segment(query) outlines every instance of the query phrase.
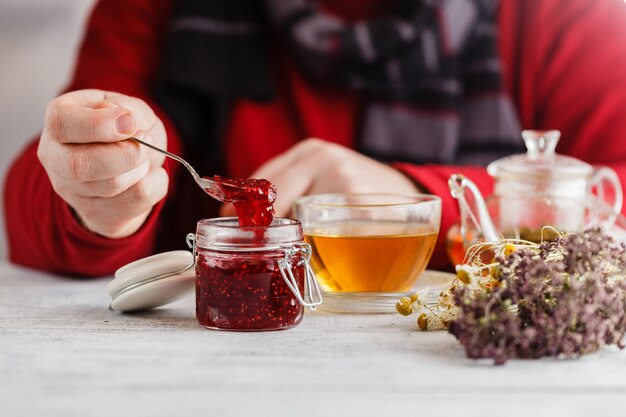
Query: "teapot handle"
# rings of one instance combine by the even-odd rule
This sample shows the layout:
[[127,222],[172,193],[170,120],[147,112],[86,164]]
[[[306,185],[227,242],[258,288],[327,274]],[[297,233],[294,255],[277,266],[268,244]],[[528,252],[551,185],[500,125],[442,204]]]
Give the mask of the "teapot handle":
[[[449,190],[453,198],[457,199],[459,203],[459,207],[461,211],[461,228],[464,229],[465,215],[469,216],[477,229],[482,233],[486,242],[492,242],[498,240],[498,235],[496,231],[484,200],[477,186],[470,180],[462,174],[453,174],[448,181]],[[475,201],[478,217],[476,217],[470,208],[465,197],[466,190],[469,190]],[[461,230],[462,235],[465,235],[465,230]]]
[[603,202],[607,203],[605,195],[605,188],[604,181],[608,182],[613,190],[614,200],[612,207],[615,214],[620,214],[623,203],[623,193],[621,183],[616,173],[613,169],[606,167],[601,167],[595,171],[591,179],[590,184],[591,189],[595,188],[598,198]]

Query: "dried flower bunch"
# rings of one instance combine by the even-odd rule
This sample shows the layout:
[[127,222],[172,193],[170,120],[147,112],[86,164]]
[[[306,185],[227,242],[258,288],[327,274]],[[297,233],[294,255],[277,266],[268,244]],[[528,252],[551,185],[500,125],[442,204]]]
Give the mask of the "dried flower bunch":
[[[457,278],[449,289],[441,293],[436,303],[429,305],[422,301],[423,295],[417,294],[410,298],[402,298],[397,305],[397,311],[404,315],[418,313],[418,327],[423,330],[447,328],[464,346],[469,358],[492,358],[496,364],[502,364],[512,358],[538,358],[544,356],[575,357],[598,350],[601,346],[614,344],[623,349],[626,330],[626,249],[623,243],[617,243],[596,228],[577,234],[560,235],[552,241],[539,244],[525,241],[506,240],[490,245],[477,245],[468,253],[469,263],[457,266]],[[480,257],[486,250],[496,254],[487,264]]]

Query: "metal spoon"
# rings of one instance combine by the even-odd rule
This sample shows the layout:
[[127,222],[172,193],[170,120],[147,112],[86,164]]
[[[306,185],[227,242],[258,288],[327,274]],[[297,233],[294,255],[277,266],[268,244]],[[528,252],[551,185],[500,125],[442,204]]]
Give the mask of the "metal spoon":
[[241,187],[225,182],[219,182],[206,178],[201,177],[189,163],[179,156],[164,150],[137,138],[131,136],[130,139],[142,145],[146,146],[175,160],[182,164],[191,174],[196,182],[207,194],[220,201],[227,201],[227,200],[224,194],[224,187],[240,188]]

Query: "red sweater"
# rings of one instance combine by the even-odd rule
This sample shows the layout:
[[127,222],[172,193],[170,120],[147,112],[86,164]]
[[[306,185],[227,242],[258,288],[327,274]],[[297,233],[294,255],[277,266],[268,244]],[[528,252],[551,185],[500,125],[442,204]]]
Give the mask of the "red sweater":
[[[625,182],[626,175],[626,123],[626,5],[623,0],[502,0],[499,11],[500,51],[505,67],[505,84],[517,108],[523,128],[558,129],[564,134],[557,151],[592,163],[611,166]],[[197,219],[215,216],[217,206],[168,160],[165,165],[171,177],[169,195],[154,210],[142,228],[132,236],[122,239],[108,239],[92,234],[80,226],[73,217],[67,204],[54,192],[47,176],[37,158],[35,141],[25,149],[9,171],[5,186],[5,210],[11,262],[55,273],[91,276],[108,275],[123,264],[158,251],[184,247],[184,234],[194,231]],[[351,92],[304,79],[286,55],[278,48],[275,75],[280,81],[277,100],[268,106],[242,101],[236,106],[227,136],[227,163],[230,175],[247,176],[262,163],[306,137],[315,136],[350,146],[356,129],[359,97]],[[92,88],[116,91],[141,98],[151,103],[166,125],[170,151],[184,153],[178,134],[168,119],[151,100],[150,94],[160,63],[166,26],[171,12],[172,0],[109,0],[98,3],[91,18],[69,90]],[[447,190],[447,179],[452,173],[461,172],[474,180],[486,196],[491,193],[493,182],[482,167],[397,164],[401,169],[443,199],[442,238],[459,213]],[[431,266],[442,266],[445,259],[441,241]],[[342,17],[359,18],[359,12],[349,16]]]

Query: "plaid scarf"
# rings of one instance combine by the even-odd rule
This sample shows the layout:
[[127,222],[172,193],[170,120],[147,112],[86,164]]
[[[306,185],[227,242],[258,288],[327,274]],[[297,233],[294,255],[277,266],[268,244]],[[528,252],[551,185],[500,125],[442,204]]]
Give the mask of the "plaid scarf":
[[347,24],[319,10],[312,0],[178,0],[171,25],[162,78],[156,96],[180,129],[183,137],[192,147],[209,150],[208,155],[220,155],[224,124],[233,101],[238,99],[271,100],[275,91],[269,72],[266,35],[271,29],[287,36],[289,48],[302,67],[312,77],[326,78],[361,91],[367,101],[360,137],[356,139],[358,150],[377,159],[421,163],[486,164],[495,159],[524,149],[519,137],[520,125],[512,102],[503,90],[500,61],[497,48],[496,0],[395,0],[393,13],[388,17],[352,24]]

